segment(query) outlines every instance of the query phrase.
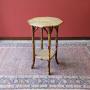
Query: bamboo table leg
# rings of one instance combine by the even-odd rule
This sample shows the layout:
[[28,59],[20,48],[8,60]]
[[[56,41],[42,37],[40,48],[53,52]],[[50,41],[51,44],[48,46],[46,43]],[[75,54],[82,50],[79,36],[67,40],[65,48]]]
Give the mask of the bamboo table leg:
[[33,61],[31,69],[32,68],[33,69],[34,68],[35,60],[35,47],[34,34],[35,28],[36,27],[32,26],[32,42],[33,54]]
[[43,49],[43,28],[41,28],[41,49]]
[[57,53],[58,43],[58,27],[59,26],[55,27],[56,31],[56,51],[55,55],[56,63],[59,64],[57,57]]
[[48,67],[48,74],[50,75],[51,74],[50,71],[50,60],[51,48],[51,34],[52,28],[50,26],[48,33],[48,46],[49,54]]

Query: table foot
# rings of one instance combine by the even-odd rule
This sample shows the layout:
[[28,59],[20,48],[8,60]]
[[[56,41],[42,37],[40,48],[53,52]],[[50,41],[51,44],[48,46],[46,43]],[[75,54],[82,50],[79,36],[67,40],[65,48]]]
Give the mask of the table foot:
[[35,61],[34,59],[33,61],[33,65],[32,63],[31,69],[34,69]]
[[32,64],[31,69],[34,69],[34,65],[33,66]]
[[60,64],[57,58],[57,55],[55,53],[55,59],[57,64]]
[[48,75],[51,75],[50,70],[50,61],[48,61]]
[[61,63],[56,59],[56,63],[59,64]]
[[48,73],[48,75],[51,75],[51,73]]

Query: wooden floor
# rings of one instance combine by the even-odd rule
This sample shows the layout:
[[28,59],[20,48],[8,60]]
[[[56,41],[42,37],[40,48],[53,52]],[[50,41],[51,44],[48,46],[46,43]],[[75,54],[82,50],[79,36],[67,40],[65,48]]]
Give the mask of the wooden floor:
[[[0,75],[46,75],[48,74],[47,63],[48,65],[47,61],[44,61],[37,59],[36,58],[35,69],[31,69],[32,59],[32,47],[27,45],[22,45],[22,42],[21,44],[20,42],[18,47],[16,46],[12,46],[14,45],[8,46],[4,45],[0,46]],[[69,45],[62,45],[58,47],[58,59],[60,63],[61,64],[57,65],[54,58],[52,59],[51,64],[51,69],[52,75],[80,75],[89,76],[90,74],[90,46],[84,45],[71,45],[67,44]]]

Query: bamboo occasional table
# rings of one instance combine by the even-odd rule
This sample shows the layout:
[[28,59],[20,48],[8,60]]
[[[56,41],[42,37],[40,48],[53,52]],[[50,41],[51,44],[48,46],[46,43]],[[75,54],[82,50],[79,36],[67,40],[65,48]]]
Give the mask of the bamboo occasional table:
[[[48,73],[50,76],[50,62],[53,56],[55,56],[56,63],[59,64],[58,60],[57,59],[57,55],[58,41],[58,29],[60,25],[61,25],[63,21],[57,18],[53,17],[37,17],[33,18],[29,20],[28,19],[28,24],[31,25],[32,29],[32,40],[33,54],[33,61],[31,69],[32,68],[33,70],[35,62],[35,57],[40,58],[42,60],[47,60],[48,62]],[[40,29],[41,33],[41,50],[37,53],[35,53],[35,38],[34,40],[35,35],[35,31],[37,30]],[[55,36],[56,34],[56,46],[55,44],[56,48],[55,46],[56,50],[52,50],[51,47],[51,34],[53,30],[57,30],[54,32],[56,32]],[[44,49],[43,46],[43,33],[44,29],[47,33],[48,35],[48,49]]]

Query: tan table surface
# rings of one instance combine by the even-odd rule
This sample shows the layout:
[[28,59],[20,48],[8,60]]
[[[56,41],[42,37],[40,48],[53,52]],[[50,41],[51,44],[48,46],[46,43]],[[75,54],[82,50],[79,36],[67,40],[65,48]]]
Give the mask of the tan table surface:
[[58,18],[52,17],[34,17],[36,18],[29,19],[28,22],[29,25],[39,27],[45,27],[56,26],[60,25],[63,21]]

